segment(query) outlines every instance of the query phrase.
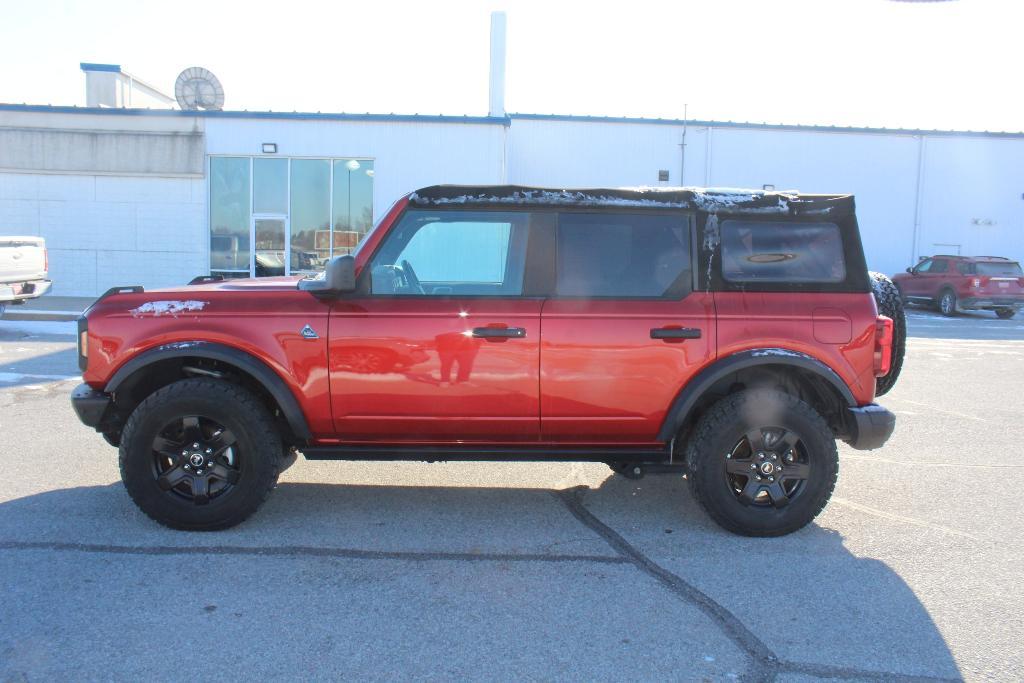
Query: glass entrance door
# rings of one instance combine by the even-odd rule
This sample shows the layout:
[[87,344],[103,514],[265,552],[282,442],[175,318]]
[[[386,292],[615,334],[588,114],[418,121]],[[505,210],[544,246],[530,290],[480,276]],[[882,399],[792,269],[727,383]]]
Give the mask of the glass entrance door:
[[255,277],[265,277],[282,276],[288,274],[286,254],[287,254],[287,217],[254,217],[253,222],[254,261],[252,271]]

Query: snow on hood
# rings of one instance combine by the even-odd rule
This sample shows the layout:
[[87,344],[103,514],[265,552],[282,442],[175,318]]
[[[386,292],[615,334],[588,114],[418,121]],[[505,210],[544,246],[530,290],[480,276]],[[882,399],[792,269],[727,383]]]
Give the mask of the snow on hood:
[[149,315],[153,317],[159,317],[167,315],[174,317],[184,313],[200,311],[204,309],[208,302],[195,300],[166,300],[162,301],[155,301],[146,303],[130,311],[131,316],[137,318]]

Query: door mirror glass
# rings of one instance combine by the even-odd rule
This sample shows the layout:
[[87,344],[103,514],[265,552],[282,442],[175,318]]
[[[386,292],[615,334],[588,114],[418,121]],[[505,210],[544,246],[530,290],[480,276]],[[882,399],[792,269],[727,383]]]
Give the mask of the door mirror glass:
[[342,255],[329,260],[324,270],[313,277],[304,278],[298,282],[298,289],[317,295],[335,295],[353,291],[356,287],[355,276],[355,258],[351,255]]

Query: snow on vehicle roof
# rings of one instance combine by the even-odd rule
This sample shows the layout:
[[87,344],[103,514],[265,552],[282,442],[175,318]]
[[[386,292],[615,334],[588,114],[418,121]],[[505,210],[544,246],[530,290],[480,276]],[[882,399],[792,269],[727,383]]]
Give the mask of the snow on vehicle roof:
[[608,207],[675,208],[727,214],[827,214],[831,216],[850,215],[854,210],[853,195],[802,195],[797,192],[784,192],[727,188],[668,187],[598,188],[579,189],[530,187],[509,185],[483,186],[436,185],[415,191],[409,197],[411,204],[423,206],[478,205],[604,206]]

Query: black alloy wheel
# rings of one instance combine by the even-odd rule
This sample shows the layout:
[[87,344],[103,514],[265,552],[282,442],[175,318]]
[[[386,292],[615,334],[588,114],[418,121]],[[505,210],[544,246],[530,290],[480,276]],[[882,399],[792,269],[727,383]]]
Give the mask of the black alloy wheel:
[[240,477],[240,459],[236,439],[232,432],[211,418],[192,415],[174,419],[164,427],[154,439],[152,444],[153,472],[161,489],[171,495],[181,497],[197,505],[207,505],[213,498],[229,495]]
[[726,456],[726,485],[742,504],[750,506],[772,506],[781,509],[800,496],[806,488],[806,482],[810,475],[811,466],[804,446],[797,432],[780,427],[756,427],[749,430]]

